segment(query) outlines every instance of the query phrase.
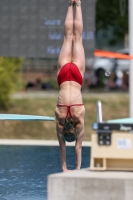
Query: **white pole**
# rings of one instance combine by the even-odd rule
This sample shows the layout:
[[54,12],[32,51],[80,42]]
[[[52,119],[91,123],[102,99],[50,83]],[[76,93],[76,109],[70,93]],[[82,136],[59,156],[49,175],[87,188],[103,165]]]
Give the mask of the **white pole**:
[[[129,10],[128,8],[129,12],[129,52],[132,57],[133,55],[133,0],[129,0]],[[130,117],[133,117],[133,60],[130,61],[129,76],[129,111]]]
[[96,117],[97,122],[101,123],[102,121],[102,106],[101,101],[98,101],[97,104]]

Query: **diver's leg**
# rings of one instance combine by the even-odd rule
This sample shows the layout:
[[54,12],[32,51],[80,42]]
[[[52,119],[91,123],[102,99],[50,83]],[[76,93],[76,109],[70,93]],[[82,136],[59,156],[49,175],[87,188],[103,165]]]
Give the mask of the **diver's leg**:
[[85,68],[85,59],[84,50],[82,42],[82,38],[83,24],[82,16],[81,3],[79,0],[75,0],[76,11],[75,12],[74,26],[74,30],[73,35],[74,33],[73,41],[73,45],[72,60],[79,68],[82,74],[83,75]]
[[69,5],[65,21],[64,26],[64,40],[60,53],[58,61],[58,65],[59,69],[65,64],[68,62],[71,62],[72,54],[71,56],[72,52],[72,46],[73,30],[73,4],[74,0],[71,0],[69,3]]

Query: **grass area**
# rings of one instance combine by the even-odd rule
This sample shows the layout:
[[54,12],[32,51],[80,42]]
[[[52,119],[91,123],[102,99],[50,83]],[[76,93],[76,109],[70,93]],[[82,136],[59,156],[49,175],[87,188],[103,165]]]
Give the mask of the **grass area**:
[[[93,132],[92,128],[92,124],[96,119],[96,103],[98,100],[102,100],[103,120],[105,121],[109,119],[121,118],[128,117],[129,115],[129,107],[128,103],[129,99],[128,95],[125,93],[121,94],[117,93],[119,94],[105,94],[85,95],[83,98],[86,110],[85,123],[85,133],[84,140],[88,141],[91,137],[91,135]],[[19,139],[39,139],[54,140],[56,139],[55,122],[51,121],[0,121],[0,138]],[[36,98],[14,99],[13,98],[12,104],[9,110],[5,112],[1,111],[0,110],[1,113],[24,114],[39,115],[50,116],[54,116],[54,111],[57,100],[57,99],[56,95],[55,97]]]

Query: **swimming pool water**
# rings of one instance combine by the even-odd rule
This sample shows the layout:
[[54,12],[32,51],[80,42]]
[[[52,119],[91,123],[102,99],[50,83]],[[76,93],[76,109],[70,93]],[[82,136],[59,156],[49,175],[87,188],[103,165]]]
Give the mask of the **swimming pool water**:
[[[49,174],[61,172],[60,164],[59,151],[59,147],[57,146],[8,146],[0,146],[0,200],[47,200],[47,177]],[[75,165],[75,151],[74,147],[67,147],[67,163],[69,169],[74,169]],[[90,166],[90,147],[83,147],[82,154],[82,169]]]

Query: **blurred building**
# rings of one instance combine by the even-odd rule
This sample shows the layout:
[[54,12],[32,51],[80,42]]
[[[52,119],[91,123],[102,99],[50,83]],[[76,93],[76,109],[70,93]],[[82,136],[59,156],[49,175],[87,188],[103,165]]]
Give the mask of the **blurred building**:
[[[63,40],[64,21],[65,19],[68,6],[68,1],[60,0],[55,1],[53,0],[4,0],[0,0],[0,56],[9,57],[24,57],[25,61],[22,70],[23,73],[36,72],[41,72],[45,71],[52,72],[55,68],[60,51]],[[93,56],[94,44],[95,18],[95,0],[85,0],[82,4],[83,16],[84,26],[83,37],[83,41],[87,59],[88,58]]]

